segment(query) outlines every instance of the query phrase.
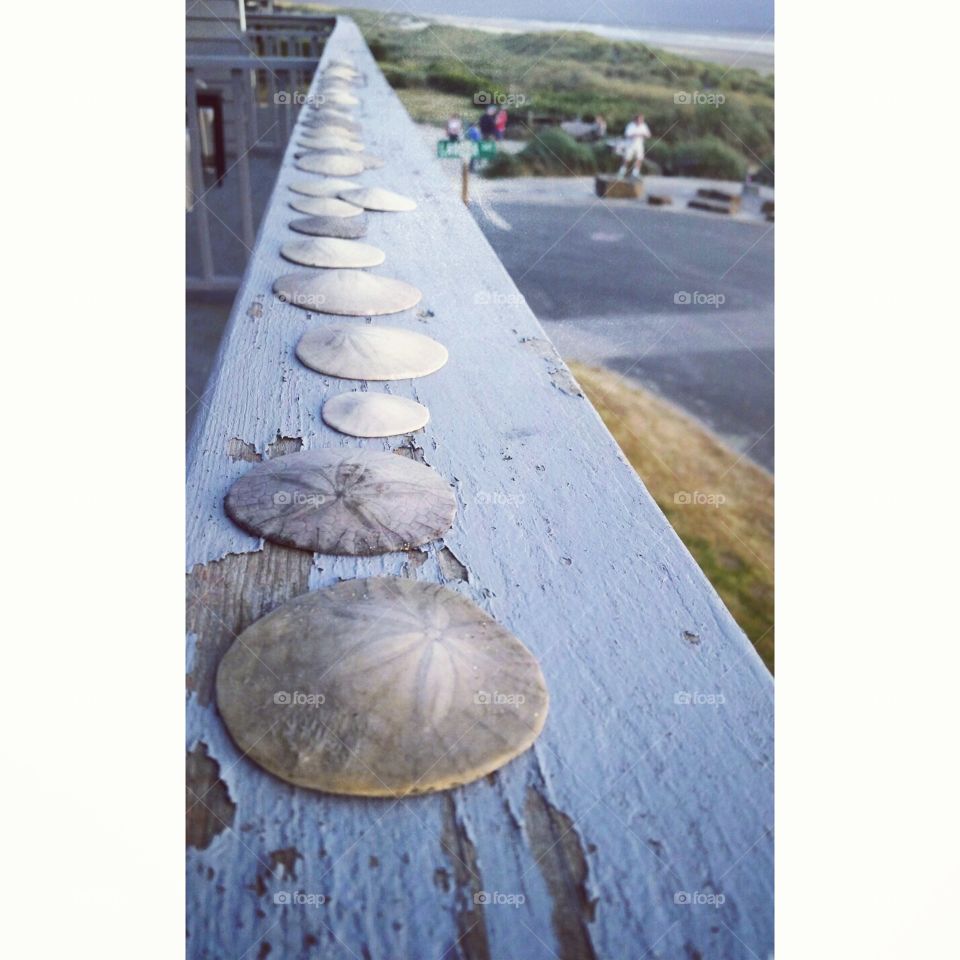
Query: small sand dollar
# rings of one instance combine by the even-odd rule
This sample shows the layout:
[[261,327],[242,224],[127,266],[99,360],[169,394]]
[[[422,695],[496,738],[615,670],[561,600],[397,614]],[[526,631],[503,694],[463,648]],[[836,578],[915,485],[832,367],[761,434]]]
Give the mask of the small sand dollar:
[[363,144],[350,137],[337,136],[322,134],[315,136],[307,134],[302,134],[297,142],[299,146],[318,151],[336,151],[346,153],[362,153],[364,149]]
[[241,752],[272,774],[295,785],[336,794],[367,796],[402,796],[458,787],[487,775],[527,750],[543,729],[549,707],[548,689],[538,662],[524,644],[471,601],[441,585],[391,577],[350,580],[297,597],[272,611],[243,631],[220,661],[216,683],[218,709]]
[[336,197],[339,193],[349,189],[354,189],[355,185],[351,180],[332,178],[308,179],[295,181],[289,185],[289,189],[302,195],[317,197]]
[[325,103],[337,106],[355,106],[360,103],[359,99],[349,92],[338,90],[334,90],[323,93]]
[[331,176],[353,176],[362,172],[366,169],[364,162],[354,155],[326,153],[309,153],[296,160],[296,167],[301,170]]
[[383,188],[375,187],[369,188],[357,187],[348,181],[346,185],[338,195],[350,202],[369,210],[395,212],[416,210],[416,203],[411,199]]
[[312,108],[310,112],[306,112],[301,115],[302,123],[310,122],[323,124],[333,122],[359,127],[359,123],[356,120],[355,116],[348,110],[321,106]]
[[437,539],[454,523],[455,499],[447,481],[430,468],[394,453],[339,447],[286,455],[258,463],[232,485],[225,499],[225,511],[242,529],[278,544],[321,553],[361,556],[409,549]]
[[377,266],[385,261],[385,253],[375,246],[354,240],[325,237],[315,237],[310,239],[294,240],[283,243],[279,251],[284,258],[298,264],[322,268],[361,268]]
[[366,216],[346,218],[325,216],[310,216],[295,219],[289,223],[290,228],[300,233],[312,236],[335,237],[346,239],[356,239],[366,235]]
[[329,216],[347,218],[360,215],[363,211],[361,207],[338,198],[325,196],[319,197],[310,197],[300,196],[291,200],[289,205],[296,211],[313,216]]
[[322,407],[322,419],[334,429],[351,436],[367,438],[393,436],[410,433],[422,429],[429,420],[429,412],[426,407],[412,399],[379,393],[352,392],[339,394],[327,400]]
[[322,73],[322,83],[335,82],[344,83],[352,87],[356,87],[360,85],[362,78],[360,74],[354,71],[350,71],[344,68],[331,68]]
[[359,133],[357,129],[349,127],[345,125],[338,125],[323,123],[301,131],[300,135],[308,138],[315,139],[320,136],[333,137],[354,141],[359,140]]
[[395,313],[411,308],[421,299],[422,294],[416,287],[393,278],[352,270],[326,270],[319,272],[290,274],[278,278],[274,284],[274,292],[287,302],[318,312],[347,316],[370,316]]
[[414,378],[429,375],[442,367],[448,359],[448,352],[445,347],[433,339],[422,334],[394,327],[366,324],[336,324],[318,327],[310,330],[302,336],[296,347],[297,357],[307,366],[321,373],[346,379],[382,381]]

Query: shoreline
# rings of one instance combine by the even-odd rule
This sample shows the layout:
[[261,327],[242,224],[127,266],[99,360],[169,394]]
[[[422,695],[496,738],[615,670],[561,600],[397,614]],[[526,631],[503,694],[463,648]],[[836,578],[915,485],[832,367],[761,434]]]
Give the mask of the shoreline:
[[707,33],[695,31],[634,28],[593,23],[472,17],[438,14],[434,15],[417,15],[417,19],[436,22],[449,26],[469,28],[491,33],[587,32],[608,40],[621,40],[637,42],[673,53],[730,67],[752,68],[763,74],[774,73],[774,39],[772,34]]

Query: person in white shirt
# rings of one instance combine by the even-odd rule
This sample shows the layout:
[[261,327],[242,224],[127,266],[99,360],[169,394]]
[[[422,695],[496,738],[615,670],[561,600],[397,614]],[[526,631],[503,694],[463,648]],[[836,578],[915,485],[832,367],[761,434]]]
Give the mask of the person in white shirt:
[[645,121],[643,114],[639,114],[626,126],[624,137],[626,144],[623,162],[618,172],[618,178],[624,177],[628,168],[632,166],[631,176],[638,178],[641,174],[641,167],[644,157],[644,141],[652,136],[651,132]]

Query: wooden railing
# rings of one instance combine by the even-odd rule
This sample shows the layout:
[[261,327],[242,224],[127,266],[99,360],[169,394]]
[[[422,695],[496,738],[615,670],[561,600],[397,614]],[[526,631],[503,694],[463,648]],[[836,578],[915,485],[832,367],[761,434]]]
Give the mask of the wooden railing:
[[[327,428],[319,415],[323,400],[344,386],[301,366],[293,352],[300,335],[323,320],[272,294],[273,280],[294,270],[278,253],[290,232],[294,144],[290,142],[224,337],[217,370],[190,442],[188,495],[188,909],[190,958],[361,957],[377,960],[613,958],[763,958],[772,952],[772,682],[766,669],[582,394],[379,70],[352,21],[341,17],[323,52],[323,62],[347,56],[365,75],[358,115],[368,149],[388,162],[357,180],[411,195],[419,205],[413,213],[370,215],[367,238],[388,255],[376,272],[413,283],[424,292],[420,305],[383,322],[432,335],[450,350],[447,366],[428,377],[391,384],[391,392],[417,399],[431,410],[429,426],[403,442],[353,440]],[[474,601],[523,641],[541,663],[552,701],[546,727],[532,748],[492,776],[453,791],[394,801],[345,798],[300,789],[274,778],[239,753],[218,714],[212,683],[219,659],[243,628],[288,598],[344,580],[394,574],[444,584]],[[298,450],[338,446],[395,449],[425,462],[455,486],[457,521],[442,541],[419,550],[362,558],[315,555],[262,542],[232,524],[223,511],[224,494],[253,462]]]

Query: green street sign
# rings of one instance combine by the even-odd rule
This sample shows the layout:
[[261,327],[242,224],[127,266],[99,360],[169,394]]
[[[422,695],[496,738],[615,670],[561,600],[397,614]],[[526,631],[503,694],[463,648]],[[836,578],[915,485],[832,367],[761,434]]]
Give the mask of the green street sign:
[[472,156],[482,159],[488,159],[496,155],[496,142],[487,140],[479,141],[466,141],[456,142],[445,139],[437,141],[437,158],[460,158]]

